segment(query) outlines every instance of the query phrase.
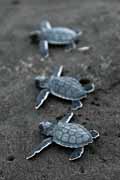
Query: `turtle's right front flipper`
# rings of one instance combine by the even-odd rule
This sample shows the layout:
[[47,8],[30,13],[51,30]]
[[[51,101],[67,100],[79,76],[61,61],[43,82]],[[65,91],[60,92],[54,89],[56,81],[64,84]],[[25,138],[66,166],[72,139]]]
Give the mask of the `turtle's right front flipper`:
[[44,90],[41,90],[36,100],[36,104],[35,109],[38,109],[43,103],[47,98],[49,94],[49,91],[46,89],[42,89]]
[[52,76],[59,77],[61,76],[63,70],[63,66],[62,65],[60,66],[56,66],[54,69]]
[[48,45],[48,41],[46,40],[40,40],[39,45],[39,47],[40,53],[43,58],[43,59],[48,57],[49,56]]
[[65,114],[65,115],[61,120],[61,122],[66,123],[64,122],[69,123],[73,116],[74,115],[73,112],[69,112]]
[[40,143],[38,147],[33,150],[30,156],[26,157],[27,160],[33,158],[36,154],[40,153],[40,152],[51,144],[52,144],[52,138],[51,137],[44,140]]
[[43,32],[49,30],[53,29],[52,28],[52,27],[49,21],[45,20],[43,20],[40,24],[40,30]]

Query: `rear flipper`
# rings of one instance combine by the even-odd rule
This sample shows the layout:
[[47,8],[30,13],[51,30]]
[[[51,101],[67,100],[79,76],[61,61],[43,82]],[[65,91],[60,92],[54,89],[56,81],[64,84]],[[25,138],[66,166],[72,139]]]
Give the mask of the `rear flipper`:
[[81,52],[84,52],[90,50],[90,46],[85,46],[84,47],[80,47],[77,49]]
[[36,100],[36,104],[35,109],[38,109],[43,103],[47,98],[49,94],[49,91],[46,89],[42,89],[44,90],[41,90]]
[[78,100],[79,101],[72,101],[72,109],[75,110],[76,110],[83,107],[83,106],[82,102]]
[[48,45],[48,41],[46,40],[40,40],[39,45],[39,47],[40,53],[43,58],[43,59],[48,57],[49,56]]
[[99,137],[99,132],[95,130],[90,130],[90,132],[92,136],[93,139],[95,139]]
[[39,144],[39,146],[35,148],[32,152],[30,156],[26,157],[27,160],[33,158],[36,154],[40,153],[40,152],[51,144],[52,144],[52,138],[48,138],[44,140]]
[[81,158],[81,157],[84,152],[84,147],[80,147],[80,148],[75,149],[72,153],[69,158],[69,160],[75,160],[79,158]]
[[74,30],[77,34],[77,36],[81,36],[83,34],[81,30],[77,28],[74,28]]
[[84,84],[83,86],[86,92],[89,93],[93,92],[95,90],[95,86],[92,82],[92,84],[88,83],[90,84]]
[[76,48],[76,45],[74,41],[72,43],[71,41],[68,45],[64,46],[67,47],[64,49],[68,52],[71,51],[71,50]]

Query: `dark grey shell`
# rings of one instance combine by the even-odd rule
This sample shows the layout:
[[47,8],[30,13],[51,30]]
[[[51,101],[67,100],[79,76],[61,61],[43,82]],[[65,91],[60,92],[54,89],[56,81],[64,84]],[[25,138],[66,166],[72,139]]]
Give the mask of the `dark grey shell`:
[[75,79],[70,77],[66,77],[62,76],[64,77],[52,77],[49,82],[48,87],[49,85],[49,89],[51,93],[52,94],[61,98],[69,100],[79,100],[85,96],[86,96],[87,93],[86,92],[80,83]]
[[87,129],[82,126],[78,124],[70,123],[64,123],[60,122],[55,126],[53,134],[53,142],[55,142],[57,144],[67,147],[71,148],[75,148],[82,147],[88,144],[93,142],[93,141],[92,137],[90,133]]
[[64,44],[68,44],[74,40],[76,39],[77,33],[74,31],[70,29],[66,28],[65,28],[55,27],[57,28],[53,28],[44,32],[44,36],[48,42],[48,43],[53,44],[62,44],[60,45]]

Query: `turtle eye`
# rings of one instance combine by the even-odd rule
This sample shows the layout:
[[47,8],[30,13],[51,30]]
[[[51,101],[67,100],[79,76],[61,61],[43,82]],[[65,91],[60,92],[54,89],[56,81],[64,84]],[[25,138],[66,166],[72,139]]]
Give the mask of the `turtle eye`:
[[36,88],[40,89],[40,83],[38,79],[35,79],[35,84]]
[[43,123],[40,123],[39,126],[40,131],[43,131],[44,130]]
[[35,77],[35,84],[36,88],[41,89],[42,85],[43,87],[46,79],[46,77],[44,76],[39,76]]
[[46,129],[51,127],[51,123],[47,121],[48,122],[42,122],[39,124],[39,128],[41,131],[46,130]]

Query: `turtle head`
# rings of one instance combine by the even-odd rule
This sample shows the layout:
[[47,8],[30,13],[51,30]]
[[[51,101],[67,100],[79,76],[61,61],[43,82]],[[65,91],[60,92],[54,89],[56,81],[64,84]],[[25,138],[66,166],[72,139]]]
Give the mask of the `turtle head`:
[[43,88],[47,88],[48,86],[48,84],[49,78],[43,75],[44,76],[39,76],[35,77],[35,84],[38,89]]
[[42,33],[40,30],[35,30],[31,32],[30,32],[29,36],[31,43],[36,44],[40,43],[39,42],[39,39],[41,39]]
[[52,122],[46,121],[47,122],[42,122],[39,124],[39,128],[42,133],[43,134],[47,136],[52,136],[53,132],[54,124]]

